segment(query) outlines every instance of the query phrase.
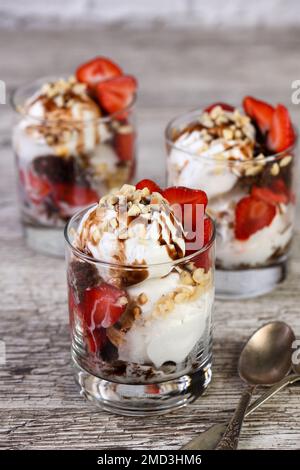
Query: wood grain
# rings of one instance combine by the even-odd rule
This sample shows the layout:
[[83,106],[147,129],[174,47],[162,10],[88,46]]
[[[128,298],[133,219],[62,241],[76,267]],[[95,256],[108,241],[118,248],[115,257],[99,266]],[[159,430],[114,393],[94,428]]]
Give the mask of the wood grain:
[[[11,112],[8,107],[0,107],[0,241],[0,260],[1,303],[0,339],[6,342],[7,363],[0,366],[0,449],[64,449],[68,448],[91,449],[119,448],[154,449],[177,449],[191,437],[211,424],[228,418],[235,407],[242,389],[236,370],[237,358],[243,343],[251,332],[267,321],[281,319],[291,324],[300,336],[300,318],[299,314],[300,234],[295,237],[290,273],[287,281],[271,294],[256,299],[240,302],[216,302],[214,337],[214,378],[207,394],[188,408],[163,416],[144,419],[117,417],[98,411],[79,397],[72,376],[70,362],[64,261],[39,255],[26,248],[19,223],[14,184],[14,165],[10,144]],[[140,160],[138,176],[154,177],[163,183],[164,163],[163,130],[167,121],[175,114],[203,102],[220,99],[237,101],[246,93],[253,93],[277,101],[290,102],[290,83],[298,77],[300,38],[299,31],[270,32],[258,31],[218,33],[191,30],[171,31],[157,29],[152,31],[101,28],[97,31],[65,32],[0,32],[0,73],[10,89],[24,80],[73,67],[84,58],[100,52],[113,57],[125,65],[127,70],[138,75],[141,87],[138,114],[140,133]],[[295,386],[285,390],[248,418],[242,430],[240,448],[277,449],[299,449],[300,439],[299,422],[300,418],[299,387]],[[291,110],[296,121],[300,116],[299,109],[295,105]]]

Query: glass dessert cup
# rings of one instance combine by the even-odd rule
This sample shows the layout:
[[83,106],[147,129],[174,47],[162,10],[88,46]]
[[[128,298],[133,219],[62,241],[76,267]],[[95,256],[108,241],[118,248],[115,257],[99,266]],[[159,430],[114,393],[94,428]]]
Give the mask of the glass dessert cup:
[[[186,257],[165,263],[148,265],[128,266],[98,261],[86,255],[73,246],[74,238],[86,209],[74,215],[65,228],[70,323],[72,343],[71,351],[76,381],[83,396],[105,410],[119,414],[139,416],[164,413],[192,402],[204,392],[211,380],[212,342],[212,311],[214,295],[214,232],[207,244],[200,250]],[[95,327],[94,310],[88,298],[96,292],[101,292],[102,302],[109,302],[112,297],[119,307],[126,303],[126,309],[117,321],[106,319],[106,326]],[[110,317],[114,315],[114,309],[109,304]]]
[[130,182],[134,176],[136,154],[135,105],[134,100],[127,108],[113,114],[94,119],[87,119],[80,116],[72,121],[59,118],[55,120],[43,119],[24,113],[21,108],[27,99],[35,95],[45,83],[57,81],[59,77],[46,77],[17,88],[12,97],[12,105],[16,113],[16,120],[13,130],[13,148],[16,159],[18,188],[22,220],[27,244],[37,251],[56,256],[64,256],[63,227],[74,213],[96,201],[114,187]]
[[[168,185],[188,186],[195,189],[201,188],[207,192],[209,198],[208,213],[216,222],[216,297],[226,299],[251,298],[271,291],[286,278],[288,258],[293,234],[295,210],[296,147],[297,141],[289,148],[273,155],[258,156],[246,161],[241,159],[227,160],[221,156],[205,157],[190,149],[183,149],[176,141],[183,131],[194,126],[202,110],[196,110],[178,117],[171,121],[166,129],[167,169]],[[241,212],[245,204],[249,205],[249,200],[256,200],[247,229],[251,232],[250,236],[237,235],[236,221],[237,211]],[[259,227],[262,210],[270,219],[266,226]]]

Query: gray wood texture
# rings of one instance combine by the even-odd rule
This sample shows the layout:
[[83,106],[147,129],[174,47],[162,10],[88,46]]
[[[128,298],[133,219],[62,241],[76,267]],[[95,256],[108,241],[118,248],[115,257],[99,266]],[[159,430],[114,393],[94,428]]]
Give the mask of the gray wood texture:
[[[288,279],[273,293],[253,300],[216,302],[215,311],[213,381],[205,396],[186,408],[162,417],[126,418],[110,415],[94,408],[79,396],[73,381],[70,361],[64,261],[39,255],[26,248],[19,223],[16,201],[14,164],[10,143],[12,113],[8,106],[0,105],[0,280],[1,284],[0,339],[6,343],[6,364],[0,366],[0,449],[111,449],[115,448],[156,449],[177,449],[200,431],[212,424],[229,418],[237,402],[243,386],[236,372],[238,355],[243,343],[252,332],[267,321],[278,319],[289,322],[300,336],[299,293],[300,259],[300,233],[296,234]],[[140,152],[138,176],[153,177],[162,183],[164,172],[163,130],[168,120],[176,114],[203,103],[220,100],[238,102],[244,94],[254,94],[276,102],[281,101],[290,106],[294,120],[299,122],[300,108],[291,104],[291,82],[299,77],[300,30],[263,31],[259,30],[219,32],[192,29],[168,31],[158,27],[152,30],[128,30],[120,26],[95,30],[46,32],[0,31],[0,77],[10,89],[23,81],[60,71],[71,71],[81,61],[100,53],[113,57],[129,72],[139,76],[140,90],[138,109]],[[296,386],[286,389],[248,418],[241,433],[240,449],[295,449],[300,447],[300,388]]]

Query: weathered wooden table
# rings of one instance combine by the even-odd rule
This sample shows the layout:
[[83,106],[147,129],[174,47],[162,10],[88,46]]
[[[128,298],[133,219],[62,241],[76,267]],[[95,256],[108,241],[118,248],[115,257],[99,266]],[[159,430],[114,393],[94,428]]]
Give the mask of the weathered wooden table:
[[[0,366],[0,448],[8,449],[110,449],[122,447],[141,449],[177,449],[195,434],[213,423],[227,419],[235,406],[242,388],[236,369],[238,355],[243,343],[253,330],[270,320],[281,319],[291,324],[300,336],[300,293],[299,288],[300,266],[300,233],[296,236],[288,280],[276,291],[263,297],[247,301],[215,302],[214,379],[206,395],[188,408],[160,417],[141,419],[111,416],[94,408],[79,396],[73,381],[70,361],[64,261],[36,254],[25,247],[19,223],[14,184],[14,168],[10,142],[11,112],[8,107],[0,106],[0,143],[1,147],[0,170],[0,220],[1,298],[0,339],[6,343],[6,364]],[[300,31],[209,32],[178,30],[170,32],[160,28],[154,31],[128,30],[121,26],[96,31],[0,32],[0,79],[5,80],[9,89],[22,81],[59,71],[72,70],[80,62],[99,53],[114,57],[141,80],[138,113],[140,132],[140,153],[139,176],[155,177],[162,183],[164,170],[163,130],[167,121],[175,114],[203,103],[220,100],[237,102],[247,93],[290,104],[291,81],[299,78]],[[244,426],[240,443],[242,449],[295,449],[300,447],[300,389],[295,386],[286,389],[249,417]],[[293,117],[299,121],[299,107],[291,106]]]

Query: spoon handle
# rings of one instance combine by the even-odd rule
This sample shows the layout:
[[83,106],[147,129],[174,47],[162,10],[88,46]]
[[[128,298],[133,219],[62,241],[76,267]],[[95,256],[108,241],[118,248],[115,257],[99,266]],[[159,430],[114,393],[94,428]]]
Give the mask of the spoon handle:
[[236,409],[228,425],[224,434],[216,448],[216,450],[233,450],[237,449],[239,437],[245,414],[251,399],[255,386],[248,386],[243,392],[240,399]]
[[[226,423],[219,423],[213,425],[209,428],[202,432],[187,443],[180,449],[184,450],[210,450],[215,449],[226,429]],[[300,381],[300,374],[292,374],[285,377],[279,382],[266,391],[249,406],[244,416],[247,417],[253,412],[267,401],[277,393],[288,385]]]
[[273,396],[288,385],[300,381],[300,375],[298,374],[292,374],[285,377],[266,391],[249,406],[245,414],[245,417],[247,417],[258,408]]

